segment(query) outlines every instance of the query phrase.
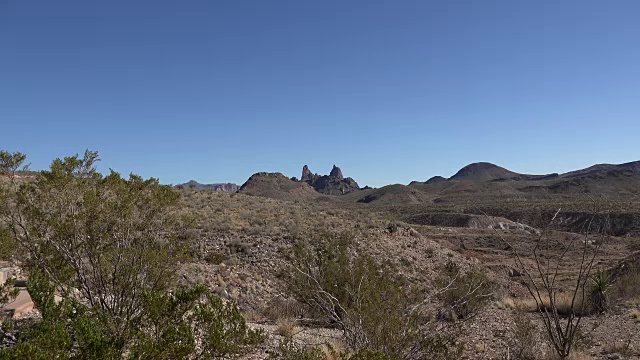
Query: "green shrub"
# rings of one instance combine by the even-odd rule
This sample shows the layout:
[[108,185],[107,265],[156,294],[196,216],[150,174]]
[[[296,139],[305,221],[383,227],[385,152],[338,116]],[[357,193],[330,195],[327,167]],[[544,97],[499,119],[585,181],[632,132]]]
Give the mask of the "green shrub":
[[389,233],[393,234],[398,232],[399,231],[401,227],[400,226],[397,222],[389,222],[386,227],[386,229]]
[[[177,218],[174,211],[180,195],[169,186],[160,185],[157,179],[144,179],[133,174],[126,178],[113,171],[105,177],[96,170],[97,152],[86,151],[83,158],[76,156],[53,160],[49,171],[42,171],[32,181],[18,183],[14,172],[24,161],[25,155],[0,151],[0,174],[9,176],[8,185],[0,184],[0,238],[12,241],[28,251],[29,256],[21,259],[28,274],[28,291],[43,319],[29,322],[18,330],[18,342],[13,348],[0,350],[0,358],[53,359],[121,359],[125,353],[132,359],[210,358],[242,353],[263,340],[262,332],[249,329],[235,303],[224,302],[202,286],[185,289],[178,288],[173,292],[178,261],[184,258],[183,237],[193,222],[187,217]],[[0,300],[9,292],[0,289]],[[54,294],[62,297],[59,302],[54,301]],[[196,354],[198,344],[202,350]]]
[[354,246],[351,235],[343,234],[336,236],[326,236],[311,244],[299,244],[294,253],[288,281],[290,290],[296,299],[313,309],[320,318],[330,325],[342,330],[347,346],[357,354],[381,354],[387,359],[417,359],[454,357],[458,350],[451,347],[454,339],[443,333],[429,333],[432,324],[413,306],[419,302],[418,291],[412,290],[404,280],[388,267],[377,264],[372,257],[363,254]]
[[171,294],[148,293],[145,297],[145,316],[132,348],[130,359],[175,359],[186,358],[196,353],[196,336],[201,339],[199,357],[210,358],[242,353],[264,340],[262,331],[249,329],[244,319],[235,304],[230,302],[225,303],[203,286],[197,286],[190,288],[179,288]]
[[0,306],[9,303],[15,299],[19,293],[19,289],[15,288],[15,278],[8,278],[4,283],[0,285]]
[[609,273],[601,270],[592,275],[590,279],[591,281],[591,307],[593,311],[600,312],[604,312],[608,310],[609,306],[609,292],[612,286],[611,278]]
[[109,322],[113,320],[102,316],[86,306],[68,297],[64,298],[58,304],[54,300],[54,287],[49,281],[45,274],[36,270],[31,271],[28,285],[28,289],[36,308],[41,312],[42,320],[27,323],[18,333],[16,347],[0,350],[0,359],[56,359],[60,358],[89,359],[120,359],[124,343],[122,338],[110,332]]
[[250,329],[236,304],[231,302],[224,302],[218,297],[207,291],[204,294],[204,301],[200,303],[195,307],[193,317],[197,327],[198,336],[203,339],[201,346],[203,350],[200,356],[206,358],[214,358],[226,355],[243,353],[254,346],[264,341],[265,337],[262,330],[254,330]]
[[[34,272],[30,278],[29,289],[36,306],[43,316],[42,320],[31,323],[21,331],[16,347],[0,350],[0,359],[15,359],[21,358],[36,359],[70,358],[77,359],[122,359],[124,351],[128,349],[127,359],[179,359],[192,357],[213,358],[244,353],[265,339],[262,331],[249,329],[235,303],[225,303],[203,286],[176,289],[172,294],[152,292],[144,294],[142,315],[136,329],[122,337],[110,332],[110,322],[118,321],[67,297],[57,304],[53,299],[53,288],[42,274]],[[196,336],[201,339],[200,346],[202,350],[197,353]]]
[[277,352],[271,354],[269,359],[288,360],[325,360],[324,353],[320,349],[315,347],[311,348],[306,347],[302,348],[297,347],[293,341],[289,338],[284,337],[282,341],[279,342]]

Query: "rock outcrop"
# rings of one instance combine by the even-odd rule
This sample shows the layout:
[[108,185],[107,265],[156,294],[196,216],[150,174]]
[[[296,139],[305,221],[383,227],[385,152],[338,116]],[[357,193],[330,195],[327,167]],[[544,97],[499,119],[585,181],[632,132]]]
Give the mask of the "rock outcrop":
[[300,181],[305,182],[310,184],[314,182],[319,178],[322,177],[316,173],[315,174],[310,171],[307,165],[303,165],[302,175]]
[[319,175],[311,172],[307,165],[304,165],[302,172],[301,181],[310,185],[317,191],[323,194],[332,195],[343,195],[360,189],[356,181],[351,178],[345,178],[340,168],[334,165],[329,175]]
[[334,178],[340,180],[344,179],[341,169],[334,164],[332,169],[329,175],[329,177]]

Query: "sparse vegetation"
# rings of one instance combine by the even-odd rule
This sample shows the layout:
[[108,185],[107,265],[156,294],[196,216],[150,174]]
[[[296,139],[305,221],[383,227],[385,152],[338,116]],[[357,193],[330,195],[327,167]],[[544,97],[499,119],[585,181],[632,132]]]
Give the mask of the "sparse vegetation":
[[624,302],[633,305],[640,305],[640,287],[637,286],[640,284],[640,264],[637,260],[637,254],[628,261],[623,261],[621,271],[611,280],[614,285],[611,290],[611,294],[612,298],[619,302]]
[[510,309],[536,313],[540,311],[544,311],[551,312],[556,311],[561,316],[568,316],[573,313],[576,314],[589,315],[593,313],[592,307],[588,301],[584,301],[585,305],[583,309],[576,309],[575,303],[581,303],[583,302],[581,298],[574,299],[573,294],[566,292],[559,292],[554,295],[556,296],[552,304],[547,295],[542,295],[541,300],[535,301],[537,300],[529,297],[516,299],[507,297],[501,300],[501,306]]
[[509,352],[514,359],[529,360],[535,360],[540,350],[538,335],[539,331],[529,318],[528,318],[526,313],[520,310],[513,311],[514,329],[513,337],[514,341]]
[[290,288],[298,300],[306,304],[317,312],[327,324],[335,326],[343,332],[346,343],[354,352],[372,352],[384,354],[385,358],[398,359],[446,358],[456,356],[458,349],[454,343],[455,338],[446,336],[444,329],[438,333],[416,304],[420,302],[417,296],[418,292],[410,288],[387,267],[377,264],[371,257],[360,254],[354,246],[352,238],[348,233],[336,237],[330,236],[308,246],[300,246],[296,248],[291,269]]
[[464,274],[454,262],[449,261],[444,268],[441,276],[436,283],[440,290],[438,296],[442,301],[445,308],[444,315],[452,320],[467,319],[477,313],[482,307],[486,305],[492,296],[491,285],[487,278],[480,272],[476,269],[472,269]]
[[277,329],[277,333],[285,338],[292,339],[297,332],[297,328],[295,319],[285,317],[281,317],[276,321]]
[[[555,244],[551,244],[550,239],[547,235],[546,229],[540,232],[532,251],[534,260],[533,270],[529,269],[516,249],[505,240],[512,252],[518,265],[527,278],[524,283],[536,306],[535,306],[545,327],[549,339],[557,355],[561,358],[567,358],[573,351],[578,338],[582,317],[590,312],[590,308],[594,305],[593,292],[591,301],[587,299],[588,282],[593,279],[593,270],[595,258],[606,237],[606,229],[602,228],[594,232],[599,238],[595,242],[591,240],[593,235],[590,221],[584,225],[584,237],[576,236],[571,239],[559,249],[558,254],[551,251]],[[563,297],[559,297],[560,292],[556,282],[561,264],[565,261],[567,254],[574,245],[578,248],[581,259],[579,263],[579,271],[575,278],[575,283],[571,291]],[[607,291],[609,286],[608,277],[600,279],[607,289],[595,289],[597,305],[602,305],[601,294],[596,293],[600,290]],[[551,224],[555,220],[560,211],[551,219]]]

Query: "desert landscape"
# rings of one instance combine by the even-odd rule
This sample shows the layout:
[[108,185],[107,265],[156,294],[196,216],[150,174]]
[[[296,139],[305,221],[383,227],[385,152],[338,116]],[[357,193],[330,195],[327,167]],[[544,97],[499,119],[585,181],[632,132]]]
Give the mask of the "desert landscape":
[[[106,177],[93,172],[91,162],[97,152],[55,161],[47,172],[18,171],[20,155],[3,152],[3,248],[5,321],[2,356],[10,358],[22,353],[48,357],[69,345],[72,355],[103,351],[99,356],[157,358],[155,347],[180,347],[182,336],[192,337],[194,349],[211,346],[209,356],[251,359],[455,359],[550,359],[555,357],[611,359],[640,357],[639,216],[640,162],[617,165],[599,165],[563,174],[521,175],[489,163],[470,164],[449,178],[436,177],[424,182],[363,189],[334,165],[329,175],[312,174],[306,165],[299,180],[279,173],[256,173],[241,185],[204,185],[192,182],[170,187],[134,177],[125,179],[114,173]],[[182,314],[186,329],[141,326],[153,310],[144,307],[130,319],[132,328],[115,338],[114,332],[100,333],[100,327],[118,329],[111,302],[116,290],[158,293],[162,301],[179,301],[179,291],[202,288],[203,293],[191,298],[191,306],[214,298],[223,306],[236,306],[237,316],[212,311],[223,330],[213,344],[204,342],[211,334],[193,324],[196,320]],[[91,216],[86,211],[99,206],[122,208],[124,199],[158,192],[168,192],[172,206],[134,201],[124,217],[135,224],[131,229],[105,209]],[[147,242],[160,242],[152,253],[131,239],[132,256],[118,269],[110,256],[122,259],[115,229],[124,227]],[[63,303],[90,317],[101,339],[98,343],[84,343],[77,337],[73,314],[62,311]],[[71,338],[45,346],[37,330],[64,320]],[[144,281],[118,284],[130,270],[151,276],[158,270],[148,266],[162,267],[163,286],[156,288]],[[175,235],[174,261],[156,263],[155,251],[167,251],[171,233]],[[47,204],[29,202],[27,194],[70,206],[73,211]],[[51,275],[49,291],[30,284],[35,270],[40,282]],[[103,185],[106,204],[92,204],[87,197],[98,196]],[[62,279],[60,262],[70,261],[69,275]],[[203,355],[187,351],[180,358],[198,358]],[[19,217],[28,214],[38,219],[27,222]],[[86,298],[92,290],[102,302]],[[119,306],[138,301],[135,295]],[[88,244],[105,252],[100,257]],[[161,339],[142,341],[144,335]],[[35,224],[48,230],[40,234]],[[90,234],[103,236],[91,241]]]
[[640,45],[640,0],[562,0],[320,0],[109,0],[0,0],[0,360],[640,360]]

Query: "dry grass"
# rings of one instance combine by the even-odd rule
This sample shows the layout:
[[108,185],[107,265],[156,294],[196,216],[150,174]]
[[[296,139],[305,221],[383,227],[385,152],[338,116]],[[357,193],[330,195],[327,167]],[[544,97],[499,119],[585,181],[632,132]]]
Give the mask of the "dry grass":
[[344,354],[346,351],[346,347],[344,343],[338,339],[332,339],[326,343],[321,346],[321,350],[323,354],[323,360],[340,360],[344,358],[339,354]]
[[629,304],[640,304],[640,287],[637,285],[640,284],[640,270],[636,268],[632,269],[615,280],[614,291],[614,296],[619,299],[624,301]]
[[[339,206],[332,202],[297,202],[278,200],[240,194],[232,194],[186,189],[180,190],[182,207],[180,212],[193,220],[190,237],[196,239],[214,239],[220,237],[239,237],[254,236],[291,239],[303,239],[318,229],[325,229],[329,231],[338,231],[376,228],[388,222],[383,214],[367,209]],[[227,249],[221,253],[211,255],[210,261],[214,263],[227,262],[227,257],[235,255],[231,252],[238,249]]]
[[512,314],[514,323],[513,334],[512,354],[518,359],[536,359],[539,352],[541,350],[542,342],[540,338],[540,332],[532,321],[527,316],[523,311],[514,311]]
[[251,322],[256,322],[262,320],[263,318],[261,314],[253,308],[248,308],[243,311],[243,315],[244,315],[246,321]]
[[510,297],[507,296],[497,301],[496,304],[497,307],[502,310],[508,309],[515,310],[519,310],[519,309],[516,302],[514,298]]
[[536,358],[540,358],[546,360],[592,360],[597,359],[592,356],[583,352],[579,351],[574,351],[567,357],[563,359],[562,359],[556,354],[552,352],[547,354],[546,356],[538,357]]
[[592,356],[582,352],[578,351],[574,351],[566,358],[562,359],[559,357],[554,353],[549,354],[543,359],[547,360],[592,360],[596,359]]
[[590,360],[595,359],[590,355],[586,354],[582,352],[572,352],[567,359],[568,360]]
[[276,321],[282,318],[297,318],[303,316],[305,313],[305,309],[303,305],[293,299],[284,298],[283,296],[276,296],[269,301],[263,310],[263,315],[267,318],[273,321]]
[[625,304],[629,306],[631,306],[640,307],[640,297],[635,297],[637,298],[633,298],[625,300],[624,303]]
[[[543,296],[543,302],[541,308],[533,297],[519,298],[506,297],[498,301],[496,305],[502,309],[509,309],[530,312],[537,312],[540,308],[544,309],[551,310],[551,303],[548,296]],[[581,302],[581,296],[576,297],[573,308],[572,310],[573,294],[569,293],[557,293],[555,299],[555,305],[559,314],[562,315],[568,315],[573,311],[578,314]],[[582,315],[587,315],[591,313],[591,306],[590,301],[585,300],[585,308]]]
[[615,342],[607,344],[603,347],[603,353],[608,354],[616,354],[623,355],[625,359],[631,356],[634,352],[631,346],[631,340],[625,341],[619,340]]
[[276,325],[276,333],[286,338],[291,339],[298,333],[298,329],[295,319],[289,318],[282,318],[277,320]]

